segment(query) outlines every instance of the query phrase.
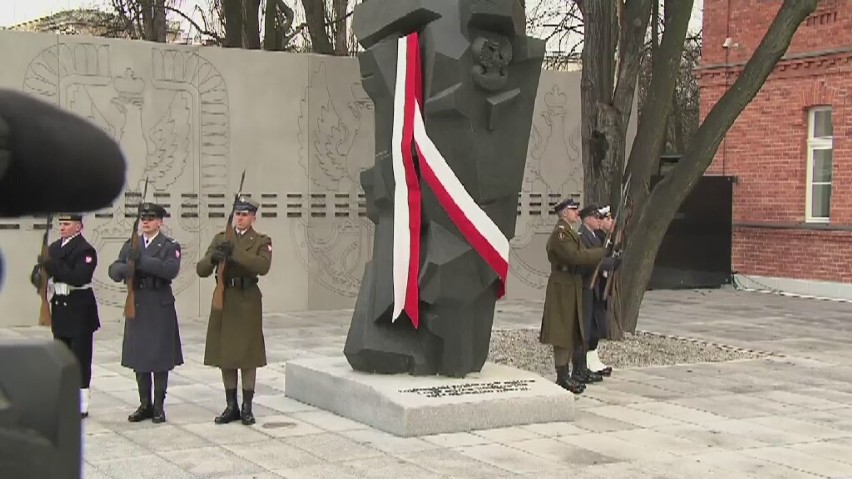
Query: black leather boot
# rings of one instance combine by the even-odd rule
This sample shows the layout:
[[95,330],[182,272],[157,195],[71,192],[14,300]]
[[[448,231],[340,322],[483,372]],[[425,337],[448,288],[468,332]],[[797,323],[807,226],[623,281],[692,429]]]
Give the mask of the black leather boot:
[[241,418],[241,414],[237,398],[237,389],[226,389],[226,401],[227,405],[224,411],[219,416],[215,417],[214,422],[217,424],[226,424],[232,421],[238,420]]
[[166,417],[164,411],[164,402],[166,394],[166,390],[156,390],[155,393],[152,422],[157,423],[161,423],[166,422]]
[[154,415],[154,412],[152,404],[151,392],[152,382],[150,373],[136,373],[138,392],[139,390],[140,404],[139,408],[128,417],[128,422],[140,422],[147,419],[152,419]]
[[581,394],[585,389],[585,385],[576,381],[569,377],[568,368],[567,366],[563,366],[559,367],[556,367],[557,377],[556,384],[575,394]]
[[574,373],[572,375],[572,379],[580,383],[586,384],[595,383],[603,381],[603,377],[599,373],[593,372],[587,368],[584,368],[579,370],[575,369]]
[[255,424],[256,420],[252,412],[252,402],[254,391],[243,389],[243,397],[241,418],[243,425],[250,425]]

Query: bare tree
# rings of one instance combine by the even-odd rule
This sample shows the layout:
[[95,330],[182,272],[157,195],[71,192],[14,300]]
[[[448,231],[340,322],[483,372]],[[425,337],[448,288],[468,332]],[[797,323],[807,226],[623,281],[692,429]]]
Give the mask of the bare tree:
[[168,27],[166,11],[166,7],[172,7],[172,0],[139,0],[112,0],[112,6],[124,25],[127,35],[131,38],[159,42],[167,42]]
[[614,2],[591,0],[575,0],[583,19],[584,33],[582,56],[581,103],[581,129],[584,178],[584,202],[601,204],[609,201],[617,205],[613,193],[621,190],[620,172],[624,171],[627,129],[633,109],[634,99],[642,52],[653,2],[652,0],[618,0]]
[[[737,79],[708,113],[685,149],[679,161],[665,177],[651,190],[649,184],[664,142],[679,69],[682,61],[687,28],[692,11],[693,0],[679,0],[665,3],[665,24],[661,42],[654,55],[648,95],[639,118],[637,132],[625,172],[628,176],[626,216],[616,220],[624,224],[624,263],[615,278],[614,309],[618,322],[625,331],[635,331],[639,310],[662,239],[678,208],[711,163],[722,139],[735,120],[757,93],[786,51],[797,28],[816,8],[817,0],[784,0],[767,32]],[[644,25],[641,34],[647,26],[651,5],[645,6],[646,0],[616,0],[622,9],[619,45],[627,45],[619,56],[619,61],[639,66],[640,52],[631,48],[628,39],[637,33],[624,29]],[[590,49],[590,58],[597,50],[603,58],[609,55],[610,50],[600,50],[606,44],[594,38],[590,29],[586,32],[585,47]],[[600,107],[590,101],[592,96],[584,95],[583,123],[589,124],[588,115],[600,114]],[[620,186],[623,170],[610,171],[611,177],[601,177],[601,182]],[[584,63],[584,69],[595,69],[597,77],[607,73],[604,65]],[[596,158],[584,150],[584,169],[595,167]],[[628,69],[622,63],[619,67],[619,83]],[[592,24],[591,10],[585,10],[586,25]],[[620,188],[611,188],[611,197],[617,197]],[[605,30],[610,23],[606,23],[595,30]],[[603,156],[610,156],[607,149]]]

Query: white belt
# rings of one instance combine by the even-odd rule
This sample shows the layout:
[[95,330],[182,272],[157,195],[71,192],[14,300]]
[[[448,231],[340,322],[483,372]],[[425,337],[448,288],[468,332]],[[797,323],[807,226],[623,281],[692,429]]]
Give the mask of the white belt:
[[77,290],[90,289],[92,284],[86,284],[82,286],[74,286],[64,283],[54,283],[54,293],[57,295],[68,296],[72,291]]

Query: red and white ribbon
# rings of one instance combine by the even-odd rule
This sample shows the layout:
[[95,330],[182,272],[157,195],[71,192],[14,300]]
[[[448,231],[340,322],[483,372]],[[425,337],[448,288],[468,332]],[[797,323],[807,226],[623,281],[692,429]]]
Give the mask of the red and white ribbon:
[[[419,40],[417,32],[399,39],[397,57],[397,73],[395,82],[392,161],[395,185],[394,200],[393,271],[394,298],[393,322],[405,311],[416,330],[419,325],[419,294],[418,285],[420,248],[421,194],[416,165],[424,179],[452,221],[474,249],[497,274],[500,280],[497,298],[504,296],[508,271],[509,241],[492,220],[472,198],[427,134],[422,114],[422,88]],[[416,148],[417,156],[411,153]]]

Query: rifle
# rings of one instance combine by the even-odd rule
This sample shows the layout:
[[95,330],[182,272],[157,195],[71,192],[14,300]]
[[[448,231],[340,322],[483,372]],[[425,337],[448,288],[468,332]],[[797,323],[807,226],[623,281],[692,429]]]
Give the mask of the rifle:
[[[130,320],[135,318],[135,289],[134,285],[135,271],[135,261],[129,259],[127,263],[126,278],[127,294],[124,313],[126,319]],[[142,205],[144,202],[147,194],[148,178],[146,177],[143,193],[138,208],[137,215],[132,227],[129,252],[138,250],[140,240],[138,230],[141,217]]]
[[[38,292],[41,297],[41,307],[39,317],[39,325],[44,326],[51,326],[52,320],[50,306],[47,296],[48,282],[48,275],[44,266],[40,266],[40,280]],[[41,255],[42,261],[49,259],[48,237],[52,222],[53,214],[48,213],[42,243],[42,250]]]
[[[620,210],[618,219],[622,220],[617,223],[613,222],[613,229],[617,230],[613,244],[615,246],[621,245],[621,241],[624,236],[624,227],[627,223],[629,217],[632,210],[625,212],[624,210],[627,206],[627,192],[625,191],[622,195],[620,204],[618,205]],[[608,297],[612,290],[613,280],[614,279],[617,271],[613,271],[613,273],[606,278],[606,286],[604,286],[604,298]],[[630,184],[630,177],[628,174],[626,185]]]
[[[618,229],[619,222],[622,218],[624,210],[626,206],[627,190],[632,176],[632,172],[628,174],[628,175],[622,186],[619,204],[613,216],[613,228],[607,232],[604,243],[604,247],[608,247],[611,241],[611,237],[616,229]],[[589,284],[589,288],[594,288],[603,260],[597,264]]]
[[[217,281],[212,300],[212,309],[215,311],[222,311],[224,306],[224,275],[226,264],[226,258],[219,262],[217,269]],[[225,230],[225,241],[233,241],[235,233],[232,223],[235,212],[236,205],[243,187],[246,171],[244,170],[242,174],[238,191],[235,196],[231,211],[227,219]]]

